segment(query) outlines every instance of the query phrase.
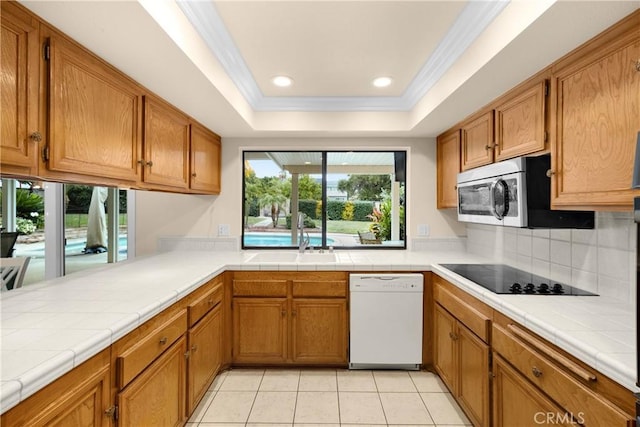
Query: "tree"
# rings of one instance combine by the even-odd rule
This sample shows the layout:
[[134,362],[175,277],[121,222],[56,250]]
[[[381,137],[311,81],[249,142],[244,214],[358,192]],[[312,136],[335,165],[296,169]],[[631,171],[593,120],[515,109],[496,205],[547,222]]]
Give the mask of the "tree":
[[348,180],[340,180],[338,183],[338,188],[339,190],[347,193],[348,200],[382,201],[382,194],[384,191],[389,192],[391,191],[391,182],[390,175],[349,175]]
[[260,191],[261,195],[259,198],[260,206],[266,206],[270,205],[271,216],[274,229],[277,226],[279,215],[283,205],[287,202],[287,198],[283,193],[283,187],[282,183],[278,178],[272,177],[265,177],[261,179]]
[[299,199],[314,200],[320,200],[322,196],[322,187],[320,183],[313,179],[308,175],[300,175],[298,183],[298,195]]

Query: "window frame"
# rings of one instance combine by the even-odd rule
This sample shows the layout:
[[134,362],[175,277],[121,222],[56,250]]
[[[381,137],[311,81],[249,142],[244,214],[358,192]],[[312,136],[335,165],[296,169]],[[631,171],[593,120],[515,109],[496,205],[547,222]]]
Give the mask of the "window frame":
[[[245,236],[246,228],[245,221],[246,209],[249,209],[246,198],[246,175],[247,153],[319,153],[322,158],[321,177],[322,198],[321,237],[321,246],[315,245],[312,248],[323,250],[331,249],[340,250],[407,250],[408,229],[407,225],[408,189],[407,175],[409,154],[408,148],[396,149],[352,149],[330,150],[294,149],[264,149],[243,148],[242,153],[242,165],[241,230],[240,242],[242,250],[286,250],[299,249],[296,245],[279,246],[267,246],[245,245]],[[394,168],[398,168],[396,153],[400,153],[402,157],[402,168],[401,172],[404,180],[399,182],[404,185],[399,206],[403,208],[403,214],[400,218],[400,234],[404,233],[402,244],[394,245],[370,245],[362,244],[350,246],[335,246],[327,245],[327,183],[328,155],[334,153],[389,153],[394,154]],[[394,179],[390,182],[393,186]]]

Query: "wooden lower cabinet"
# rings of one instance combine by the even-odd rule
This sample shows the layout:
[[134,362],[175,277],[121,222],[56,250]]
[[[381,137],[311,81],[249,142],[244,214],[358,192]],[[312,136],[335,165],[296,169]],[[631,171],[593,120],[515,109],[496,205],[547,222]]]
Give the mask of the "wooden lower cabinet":
[[347,353],[348,339],[346,326],[347,320],[347,303],[345,299],[309,299],[294,299],[292,303],[292,361],[302,363],[347,363]]
[[287,361],[288,338],[287,313],[287,298],[235,298],[233,302],[233,361],[237,363],[272,363],[281,364]]
[[493,362],[493,427],[511,427],[515,426],[526,427],[533,427],[543,425],[577,425],[572,416],[564,411],[544,395],[498,355],[494,353]]
[[207,390],[220,368],[222,359],[222,337],[223,315],[222,306],[219,305],[211,311],[193,327],[189,330],[188,335],[189,354],[188,363],[188,400],[187,409],[188,413],[192,413],[197,404]]
[[83,426],[102,427],[110,426],[110,418],[105,416],[105,412],[110,406],[110,350],[106,349],[55,381],[2,415],[0,425],[5,426]]
[[313,365],[346,365],[348,361],[348,319],[347,296],[348,290],[346,272],[282,272],[266,274],[262,272],[235,272],[233,280],[233,364],[259,364],[282,365],[286,364]]
[[184,424],[187,418],[186,407],[186,356],[187,348],[186,337],[182,336],[131,383],[118,394],[117,398],[119,411],[118,420],[118,427],[161,426],[179,426]]
[[479,338],[448,312],[436,303],[434,321],[434,367],[474,425],[479,426],[490,426],[489,358],[490,350],[488,345]]

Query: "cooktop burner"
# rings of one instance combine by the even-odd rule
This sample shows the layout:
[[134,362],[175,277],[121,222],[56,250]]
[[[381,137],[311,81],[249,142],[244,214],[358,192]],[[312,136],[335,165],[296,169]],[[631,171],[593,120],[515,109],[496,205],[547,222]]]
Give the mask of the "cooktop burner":
[[598,296],[596,294],[552,280],[503,264],[442,264],[442,266],[463,277],[495,293],[500,294],[563,295],[586,296]]

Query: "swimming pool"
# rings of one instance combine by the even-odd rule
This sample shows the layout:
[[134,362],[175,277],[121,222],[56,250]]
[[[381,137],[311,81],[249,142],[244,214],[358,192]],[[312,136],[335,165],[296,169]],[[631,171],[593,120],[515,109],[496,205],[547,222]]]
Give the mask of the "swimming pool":
[[[26,244],[16,245],[16,251],[15,256],[27,256],[35,258],[44,258],[45,252],[44,244],[40,243],[40,244],[37,243],[32,245]],[[67,240],[65,247],[65,256],[82,254],[86,246],[86,239],[80,239],[78,240]],[[118,240],[119,254],[127,254],[127,236],[120,236]]]
[[[291,235],[283,233],[245,233],[244,238],[244,246],[294,246],[291,242]],[[310,236],[310,246],[321,246],[322,241],[320,236]],[[327,245],[333,245],[335,239],[327,238]]]

